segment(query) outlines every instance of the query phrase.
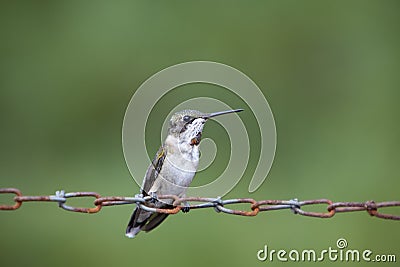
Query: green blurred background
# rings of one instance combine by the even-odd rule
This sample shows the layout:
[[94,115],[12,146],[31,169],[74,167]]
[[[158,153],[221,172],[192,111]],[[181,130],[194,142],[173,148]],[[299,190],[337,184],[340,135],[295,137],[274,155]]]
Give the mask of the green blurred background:
[[[207,60],[228,64],[242,71],[257,83],[268,100],[276,120],[278,143],[274,164],[267,179],[258,191],[250,195],[247,190],[257,159],[257,149],[252,150],[251,162],[244,178],[226,197],[251,197],[256,199],[327,198],[337,201],[399,200],[399,164],[400,64],[400,1],[245,1],[240,2],[206,1],[196,5],[185,1],[45,1],[37,2],[9,1],[2,3],[0,10],[0,187],[17,187],[26,195],[49,195],[60,189],[71,191],[96,191],[103,195],[132,195],[139,191],[126,167],[121,147],[121,130],[124,112],[134,91],[150,76],[166,67],[186,61]],[[375,253],[396,254],[399,261],[400,234],[398,222],[371,218],[367,213],[339,214],[331,219],[320,219],[297,216],[288,211],[264,213],[254,217],[241,217],[218,214],[210,209],[175,215],[154,231],[131,240],[124,237],[124,231],[133,206],[106,208],[96,215],[88,215],[63,211],[53,203],[25,203],[18,211],[0,213],[0,249],[1,265],[26,266],[92,266],[120,265],[151,266],[213,266],[219,264],[230,266],[290,265],[276,261],[260,263],[255,254],[266,244],[272,249],[326,249],[330,246],[334,248],[337,238],[345,237],[351,249],[370,249]],[[193,95],[219,98],[227,103],[240,104],[240,99],[230,94],[215,92],[211,86],[194,86]],[[159,104],[160,111],[179,103],[181,94],[171,92],[170,99]],[[218,164],[211,169],[216,175],[223,169],[228,153],[217,154]],[[257,132],[252,114],[241,113],[250,132]],[[153,142],[147,143],[153,154],[159,144],[158,131]],[[1,203],[11,203],[11,194],[0,197]],[[93,199],[70,202],[88,206]],[[213,175],[198,175],[196,182]],[[386,209],[382,211],[400,214],[396,209]],[[207,125],[207,132],[211,135],[214,127]],[[325,261],[318,265],[342,264]],[[155,119],[149,127],[160,127]],[[254,138],[252,148],[260,141]]]

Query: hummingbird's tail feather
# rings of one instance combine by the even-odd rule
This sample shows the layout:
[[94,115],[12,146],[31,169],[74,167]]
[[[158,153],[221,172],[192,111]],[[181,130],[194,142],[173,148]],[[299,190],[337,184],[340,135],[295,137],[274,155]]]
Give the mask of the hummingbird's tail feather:
[[[152,215],[150,214],[152,213],[141,210],[137,207],[134,211],[131,217],[126,230],[126,234],[125,235],[130,238],[134,238],[141,230],[141,227],[147,223],[147,219]],[[142,217],[144,216],[141,214],[146,213],[144,212],[149,213],[148,217],[146,216],[144,220],[143,220],[139,222],[138,220],[140,215],[141,218]]]
[[[168,214],[160,213],[155,213],[143,210],[138,207],[134,210],[134,211],[131,217],[126,230],[126,234],[125,235],[130,238],[134,238],[140,231],[143,231],[148,232],[155,228],[160,224],[167,218]],[[165,205],[166,208],[173,208],[173,205]]]
[[165,220],[168,216],[168,214],[162,213],[154,213],[150,219],[149,218],[148,223],[143,226],[141,230],[143,230],[146,232],[148,232],[155,228]]

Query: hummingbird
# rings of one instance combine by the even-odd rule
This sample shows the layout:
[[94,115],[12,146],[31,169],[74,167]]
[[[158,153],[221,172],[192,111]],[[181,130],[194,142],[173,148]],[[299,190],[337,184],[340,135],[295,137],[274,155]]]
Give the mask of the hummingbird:
[[[186,196],[186,191],[195,176],[198,167],[200,154],[199,147],[202,135],[204,124],[210,119],[214,117],[230,113],[234,113],[243,111],[243,109],[237,109],[211,113],[205,113],[195,110],[185,110],[174,113],[170,120],[167,136],[164,142],[159,149],[147,170],[141,188],[141,192],[140,196],[150,196],[151,200],[145,205],[158,208],[174,208],[173,199],[161,201],[157,199],[157,195],[175,195],[181,198]],[[134,237],[141,231],[149,232],[158,226],[167,218],[168,214],[146,211],[137,206],[131,217],[126,230],[126,236],[130,238]],[[188,211],[188,209],[183,209],[183,211]]]

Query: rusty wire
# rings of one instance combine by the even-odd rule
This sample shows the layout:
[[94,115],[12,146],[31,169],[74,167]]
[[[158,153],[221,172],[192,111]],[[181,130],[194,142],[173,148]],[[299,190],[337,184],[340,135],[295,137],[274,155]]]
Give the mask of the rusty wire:
[[[97,213],[105,206],[136,204],[142,209],[153,212],[172,214],[176,214],[180,211],[205,208],[214,208],[217,212],[245,216],[255,216],[261,212],[286,209],[290,209],[295,214],[312,217],[323,218],[331,218],[337,213],[361,211],[365,211],[372,216],[384,219],[396,220],[400,220],[400,215],[386,214],[378,212],[378,209],[388,207],[400,207],[400,201],[374,202],[375,201],[357,202],[336,202],[326,199],[320,199],[300,201],[296,199],[288,200],[263,200],[257,201],[250,198],[242,198],[223,200],[219,198],[190,197],[180,198],[174,195],[161,195],[157,196],[158,200],[168,199],[173,201],[174,208],[156,208],[149,205],[153,200],[151,196],[141,196],[129,197],[111,196],[103,197],[99,194],[95,192],[77,192],[65,193],[63,190],[57,191],[55,195],[43,196],[23,196],[20,190],[13,188],[0,188],[0,194],[15,194],[14,201],[14,205],[0,205],[0,210],[15,210],[21,207],[23,202],[57,202],[62,209],[75,212],[90,213]],[[76,207],[65,205],[68,199],[78,197],[94,197],[94,207],[88,208]],[[306,211],[302,209],[303,206],[320,205],[326,205],[326,212]],[[249,204],[248,211],[231,209],[225,207],[233,204]],[[198,202],[201,204],[191,205],[186,205],[190,202]]]

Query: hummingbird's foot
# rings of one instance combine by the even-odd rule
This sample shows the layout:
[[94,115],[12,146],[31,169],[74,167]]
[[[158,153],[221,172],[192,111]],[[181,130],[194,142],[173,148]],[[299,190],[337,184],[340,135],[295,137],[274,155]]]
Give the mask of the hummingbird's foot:
[[150,201],[152,203],[156,203],[158,200],[157,193],[155,192],[150,192],[149,194],[151,198]]
[[183,201],[183,207],[181,209],[183,213],[188,213],[190,211],[190,207],[189,203],[185,201],[184,203]]

